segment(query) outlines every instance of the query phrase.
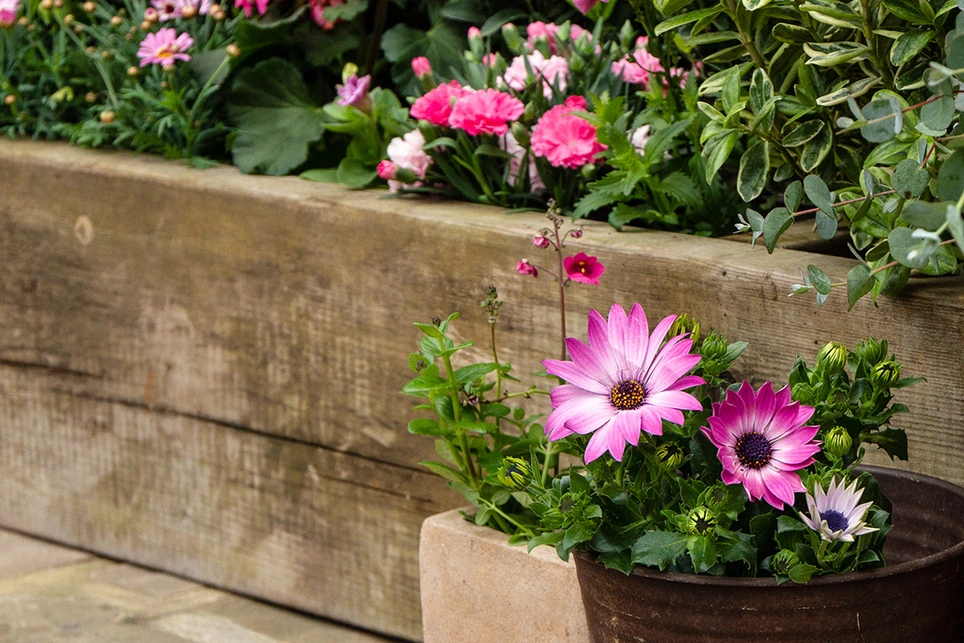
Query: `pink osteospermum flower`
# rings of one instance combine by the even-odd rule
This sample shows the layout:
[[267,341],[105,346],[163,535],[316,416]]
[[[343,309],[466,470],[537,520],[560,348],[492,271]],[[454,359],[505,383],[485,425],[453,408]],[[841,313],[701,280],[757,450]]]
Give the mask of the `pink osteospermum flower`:
[[599,153],[608,148],[597,140],[596,128],[587,121],[573,112],[584,111],[588,108],[585,98],[581,96],[571,96],[561,105],[557,105],[546,112],[533,127],[531,139],[531,148],[534,156],[546,158],[549,163],[555,167],[564,167],[576,169],[592,162]]
[[684,423],[683,410],[699,410],[703,407],[698,399],[683,390],[706,383],[701,377],[685,375],[700,362],[700,356],[690,352],[693,342],[684,335],[674,336],[662,343],[677,316],[669,316],[659,322],[650,334],[644,309],[637,302],[628,315],[618,303],[612,306],[608,320],[595,310],[590,310],[588,322],[588,344],[569,337],[566,342],[572,361],[543,360],[547,372],[569,382],[551,390],[551,401],[554,409],[547,420],[545,430],[552,441],[574,434],[592,434],[585,453],[585,462],[591,462],[607,451],[617,460],[622,460],[626,444],[637,445],[642,431],[661,436],[663,420],[678,424]]
[[799,514],[804,523],[812,529],[818,532],[823,540],[852,542],[856,536],[877,531],[877,528],[867,526],[863,520],[867,511],[873,503],[869,502],[858,505],[864,489],[857,489],[857,480],[848,486],[835,478],[830,484],[826,492],[820,485],[816,486],[814,495],[806,494],[809,515]]
[[151,64],[158,64],[166,69],[170,68],[179,60],[186,62],[190,60],[190,55],[183,53],[195,43],[188,33],[177,34],[174,28],[162,28],[158,32],[147,34],[141,44],[137,54],[140,61],[140,66],[144,67]]
[[525,108],[522,102],[509,94],[490,88],[464,95],[454,102],[448,124],[454,128],[463,130],[470,135],[489,134],[504,135],[508,129],[508,123],[521,117]]
[[718,457],[723,466],[722,479],[727,485],[742,483],[749,499],[753,501],[761,498],[777,509],[794,502],[794,494],[805,489],[796,471],[814,463],[813,455],[820,450],[820,442],[813,439],[820,427],[806,424],[816,409],[791,401],[790,387],[786,387],[775,393],[770,382],[765,382],[756,393],[748,383],[744,382],[738,391],[729,390],[724,401],[713,405],[713,414],[708,420],[709,426],[701,429],[718,450]]
[[576,282],[593,285],[598,285],[600,277],[605,273],[605,266],[594,256],[589,256],[581,252],[573,256],[564,258],[564,268],[569,279]]

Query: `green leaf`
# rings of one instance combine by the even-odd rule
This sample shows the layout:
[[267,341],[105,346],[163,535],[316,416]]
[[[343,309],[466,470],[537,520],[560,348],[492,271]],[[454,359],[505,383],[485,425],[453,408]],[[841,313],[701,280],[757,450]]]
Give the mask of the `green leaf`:
[[273,57],[239,72],[228,97],[228,112],[230,120],[238,126],[238,133],[232,150],[234,163],[245,173],[259,172],[274,175],[286,174],[305,162],[311,144],[319,140],[324,130],[325,118],[321,109],[312,105],[300,71],[288,61]]
[[832,67],[848,62],[854,62],[865,57],[869,49],[866,45],[853,42],[832,42],[828,43],[808,43],[803,45],[805,51],[809,57],[807,64],[824,67]]
[[864,264],[859,264],[851,269],[848,273],[847,278],[848,311],[851,310],[857,301],[872,290],[875,282],[875,280],[868,266]]
[[726,130],[712,137],[704,146],[702,154],[707,160],[705,170],[705,178],[707,183],[711,183],[720,168],[729,156],[739,138],[739,132],[732,130]]
[[813,265],[808,265],[808,276],[813,286],[818,293],[824,295],[830,295],[832,288],[832,282],[825,272]]
[[796,44],[802,44],[810,42],[813,37],[811,31],[803,26],[784,23],[778,23],[773,29],[773,37],[780,42]]
[[900,104],[894,96],[886,96],[888,97],[873,99],[862,111],[868,123],[861,128],[861,133],[867,142],[880,143],[893,139],[902,129],[903,117]]
[[813,204],[828,216],[835,217],[833,202],[833,197],[828,187],[821,177],[812,174],[805,177],[803,184],[804,190],[807,196]]
[[920,117],[922,124],[934,132],[938,132],[942,135],[950,125],[955,115],[955,102],[952,94],[944,94],[935,101],[927,104],[921,108]]
[[891,63],[896,67],[902,65],[910,60],[920,52],[933,38],[936,35],[934,30],[926,30],[922,31],[911,31],[904,34],[895,41],[891,49],[890,56]]
[[819,120],[811,120],[802,124],[784,137],[781,143],[786,147],[794,147],[806,144],[818,135],[823,129],[825,125],[823,121]]
[[897,193],[901,197],[907,199],[919,197],[926,188],[930,178],[929,174],[926,170],[922,169],[917,161],[913,159],[906,159],[898,164],[894,170],[891,179],[891,186]]
[[616,230],[620,230],[626,225],[636,220],[649,218],[648,212],[624,203],[620,203],[614,207],[608,216],[608,221]]
[[781,235],[788,230],[793,223],[794,219],[791,213],[785,208],[780,207],[772,210],[766,217],[764,221],[763,232],[763,236],[766,247],[769,253],[773,253],[776,243]]
[[554,531],[541,534],[531,539],[526,547],[530,553],[536,546],[545,545],[555,546],[561,542],[566,534],[562,531]]
[[816,213],[815,218],[815,227],[817,232],[821,239],[827,240],[831,239],[836,235],[838,228],[838,219],[834,216],[830,216],[826,214],[821,210]]
[[713,540],[706,536],[694,536],[688,546],[689,554],[696,573],[704,573],[712,567],[717,562],[717,552]]
[[888,237],[891,255],[902,265],[911,268],[920,268],[927,263],[930,254],[922,251],[924,246],[920,239],[913,237],[913,232],[910,228],[898,227],[891,231]]
[[749,92],[751,109],[755,115],[759,115],[766,105],[773,97],[773,87],[772,83],[764,70],[757,68],[753,74],[751,80]]
[[633,563],[651,566],[658,566],[662,571],[671,564],[687,549],[688,539],[685,535],[673,532],[661,531],[649,531],[636,541],[632,547],[633,557]]
[[803,185],[799,180],[795,180],[787,186],[784,195],[785,208],[791,213],[795,213],[798,209],[802,199],[803,191]]
[[922,11],[919,3],[911,0],[883,0],[883,5],[892,13],[896,16],[913,24],[927,24],[933,21]]
[[434,473],[448,480],[462,483],[467,485],[469,481],[466,475],[455,469],[439,463],[428,461],[424,461],[419,463]]
[[926,265],[921,268],[921,273],[934,276],[939,275],[946,275],[956,270],[958,263],[955,253],[949,246],[941,246],[936,249],[931,259]]
[[833,136],[829,127],[824,127],[805,145],[800,157],[800,166],[804,171],[811,172],[815,170],[825,159],[828,155],[832,147],[833,141]]
[[955,206],[948,206],[947,213],[948,228],[952,235],[959,249],[964,253],[964,222],[962,219],[961,211]]
[[303,179],[319,182],[334,183],[338,182],[336,168],[328,168],[324,169],[318,169],[308,170],[300,174],[299,177]]
[[741,157],[737,181],[738,192],[745,202],[751,201],[761,194],[766,184],[769,170],[769,143],[761,138],[753,142],[747,149]]
[[495,363],[483,363],[479,364],[471,364],[458,369],[452,374],[457,384],[463,384],[474,381],[495,370],[499,365]]
[[964,149],[958,149],[944,160],[938,174],[936,195],[939,200],[957,202],[964,191]]
[[342,4],[325,6],[323,10],[323,16],[325,20],[332,22],[338,20],[349,21],[366,10],[369,4],[368,0],[347,0]]
[[670,31],[674,31],[679,27],[699,20],[712,18],[718,15],[723,11],[723,7],[718,5],[675,16],[660,23],[655,26],[654,35],[658,36]]
[[587,541],[591,539],[595,530],[589,525],[585,523],[577,523],[566,529],[562,543],[563,548],[567,550],[571,549],[577,545]]
[[889,428],[868,434],[862,433],[860,436],[862,441],[874,444],[883,449],[892,460],[908,460],[907,443],[907,438],[906,433],[903,429]]
[[360,162],[354,159],[346,157],[340,162],[336,172],[336,177],[338,182],[351,188],[362,188],[367,186],[377,178],[377,173],[375,169],[367,166]]
[[800,563],[791,568],[788,575],[795,583],[806,584],[819,569],[817,567],[804,563]]
[[508,8],[499,11],[490,16],[482,25],[480,29],[483,36],[491,36],[501,29],[503,25],[513,21],[528,17],[525,12],[517,8]]
[[953,209],[954,205],[949,203],[934,203],[923,201],[908,201],[905,204],[901,214],[902,218],[912,227],[925,229],[931,231],[936,231],[947,221],[948,205]]
[[409,432],[416,435],[434,435],[439,436],[449,434],[450,430],[442,429],[437,421],[425,418],[421,418],[409,422],[408,427]]

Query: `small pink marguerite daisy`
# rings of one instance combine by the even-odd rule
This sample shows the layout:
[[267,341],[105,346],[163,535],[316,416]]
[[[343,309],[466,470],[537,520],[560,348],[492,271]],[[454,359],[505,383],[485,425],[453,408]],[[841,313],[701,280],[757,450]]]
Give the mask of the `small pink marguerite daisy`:
[[168,70],[179,60],[186,62],[190,60],[190,56],[184,52],[195,43],[188,33],[177,34],[174,28],[162,28],[156,33],[149,33],[141,43],[137,55],[140,60],[140,66],[144,67],[151,64],[158,64]]
[[867,526],[863,519],[872,502],[857,504],[861,498],[864,489],[857,489],[856,479],[848,486],[834,478],[825,492],[821,485],[816,485],[815,494],[806,496],[809,515],[799,514],[804,523],[812,529],[818,532],[823,540],[852,542],[854,537],[879,530],[876,528]]
[[703,407],[697,398],[683,390],[706,383],[701,377],[684,375],[698,364],[701,356],[690,352],[693,342],[684,335],[675,336],[662,343],[677,316],[672,315],[659,322],[650,335],[644,309],[637,302],[628,316],[621,306],[614,304],[607,320],[595,310],[590,310],[588,324],[588,345],[574,338],[566,338],[566,344],[572,361],[543,360],[546,371],[570,383],[553,388],[551,395],[552,411],[544,428],[552,441],[574,434],[593,434],[587,446],[584,461],[591,462],[607,451],[617,460],[621,460],[627,443],[637,446],[642,431],[661,436],[663,420],[678,424],[685,422],[682,410],[699,410]]
[[782,509],[785,503],[793,505],[795,493],[806,491],[796,471],[813,463],[813,455],[820,450],[819,442],[813,439],[820,427],[805,425],[814,412],[815,408],[791,401],[791,392],[788,386],[775,393],[770,382],[764,383],[756,393],[746,381],[738,391],[728,390],[724,402],[713,404],[713,415],[708,418],[709,427],[701,427],[702,431],[718,449],[718,457],[723,466],[722,479],[726,485],[742,483],[750,501],[762,498],[775,508]]

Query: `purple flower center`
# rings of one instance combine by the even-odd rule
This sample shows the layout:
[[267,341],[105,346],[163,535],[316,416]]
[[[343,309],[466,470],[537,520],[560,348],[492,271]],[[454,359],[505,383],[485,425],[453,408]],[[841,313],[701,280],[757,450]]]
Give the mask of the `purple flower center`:
[[610,398],[614,407],[619,410],[633,410],[638,408],[643,404],[645,397],[644,387],[640,382],[634,379],[627,379],[619,382],[611,388]]
[[760,469],[770,462],[772,454],[772,443],[763,435],[757,432],[751,432],[743,435],[737,440],[735,447],[735,453],[741,464],[746,467],[753,469]]
[[826,521],[831,532],[843,531],[848,528],[848,520],[841,512],[834,510],[828,510],[820,514],[821,520]]

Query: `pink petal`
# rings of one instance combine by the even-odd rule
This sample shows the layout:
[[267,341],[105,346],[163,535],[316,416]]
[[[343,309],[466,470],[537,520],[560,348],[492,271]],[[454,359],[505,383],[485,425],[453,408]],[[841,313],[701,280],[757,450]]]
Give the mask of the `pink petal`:
[[611,384],[615,378],[613,369],[607,370],[605,360],[600,360],[601,353],[577,340],[571,338],[566,341],[568,351],[573,363],[583,372],[596,381],[602,383]]
[[662,420],[659,414],[650,406],[644,405],[639,410],[641,418],[641,427],[643,431],[653,435],[663,435]]
[[618,450],[620,461],[625,445],[625,441],[613,429],[612,422],[609,422],[594,433],[588,444],[584,458],[586,463],[592,462],[608,450],[615,455]]
[[618,366],[613,356],[612,347],[609,338],[608,326],[606,320],[594,309],[590,311],[588,319],[588,334],[589,344],[593,351],[597,352],[598,359],[608,373],[614,374],[618,372]]
[[640,411],[622,411],[617,414],[614,421],[615,429],[627,443],[637,446],[639,441],[642,417]]
[[600,382],[581,370],[573,362],[547,359],[542,362],[549,374],[557,376],[572,384],[589,391],[599,394],[608,396],[611,389],[607,385]]
[[646,402],[655,406],[666,407],[685,410],[702,410],[702,404],[692,395],[688,393],[680,391],[672,391],[666,390],[647,397]]

